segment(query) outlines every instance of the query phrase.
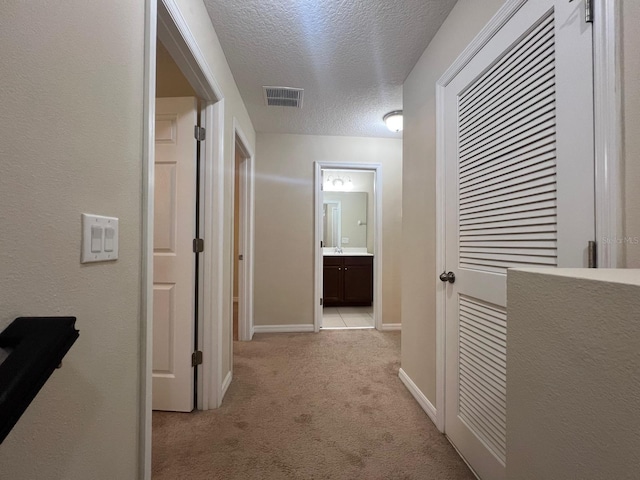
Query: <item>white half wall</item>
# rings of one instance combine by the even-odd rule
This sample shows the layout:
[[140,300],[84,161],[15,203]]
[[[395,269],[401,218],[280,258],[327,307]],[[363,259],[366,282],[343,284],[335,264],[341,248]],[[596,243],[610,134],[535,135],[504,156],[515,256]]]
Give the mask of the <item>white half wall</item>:
[[508,270],[507,389],[507,477],[511,480],[567,479],[636,479],[640,470],[640,418],[638,414],[640,394],[640,270],[550,269]]

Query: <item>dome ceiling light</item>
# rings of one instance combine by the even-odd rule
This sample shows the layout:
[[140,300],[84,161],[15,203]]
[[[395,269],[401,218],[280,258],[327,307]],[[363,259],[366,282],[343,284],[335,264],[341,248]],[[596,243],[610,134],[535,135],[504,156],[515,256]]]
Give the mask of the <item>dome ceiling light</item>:
[[384,115],[383,119],[388,129],[393,132],[399,132],[403,130],[403,110],[397,110],[388,113]]

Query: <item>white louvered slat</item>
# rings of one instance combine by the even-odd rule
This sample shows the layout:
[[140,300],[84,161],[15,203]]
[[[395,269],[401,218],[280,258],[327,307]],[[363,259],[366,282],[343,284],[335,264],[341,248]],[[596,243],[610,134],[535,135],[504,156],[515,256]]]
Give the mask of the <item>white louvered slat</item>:
[[547,209],[536,204],[527,204],[519,207],[521,211],[512,211],[512,213],[504,213],[504,210],[491,210],[471,215],[460,223],[464,225],[469,225],[502,221],[507,220],[515,220],[525,218],[541,217],[546,216],[551,216],[555,214],[555,205],[551,202],[546,202]]
[[461,193],[461,204],[464,205],[465,201],[473,201],[488,198],[494,198],[500,195],[517,192],[526,192],[533,186],[538,186],[556,182],[555,173],[555,169],[546,171],[539,171],[503,182],[498,185],[488,185],[480,187],[470,192]]
[[541,209],[552,208],[556,206],[556,201],[552,196],[547,194],[547,198],[544,194],[531,197],[525,197],[513,200],[510,206],[504,207],[499,203],[476,207],[468,209],[465,213],[467,219],[498,216],[502,215],[515,214],[530,211],[536,209]]
[[514,84],[514,80],[520,80],[524,74],[531,72],[543,62],[532,60],[540,56],[545,57],[545,52],[554,42],[552,24],[546,23],[539,26],[531,32],[529,36],[523,39],[509,54],[504,57],[459,95],[460,99],[460,114],[464,115],[470,110],[478,110],[492,97],[491,93]]
[[459,222],[459,263],[461,267],[496,273],[506,273],[507,268],[533,266],[557,266],[557,217],[555,137],[556,129],[554,20],[552,14],[525,35],[513,48],[458,96]]
[[459,298],[459,371],[460,375],[459,388],[459,415],[502,461],[505,461],[506,439],[506,309],[462,295]]
[[517,133],[507,132],[500,142],[493,143],[490,148],[472,152],[465,156],[460,156],[460,165],[465,166],[470,163],[481,160],[492,154],[506,151],[513,151],[521,149],[530,143],[533,139],[546,137],[555,133],[555,120],[540,121],[536,118],[531,124],[529,129],[520,129]]
[[524,191],[516,191],[507,193],[503,193],[499,196],[476,199],[465,204],[465,208],[459,209],[465,213],[481,211],[497,208],[507,208],[514,205],[521,205],[533,203],[537,200],[543,201],[544,200],[556,199],[556,190],[555,182],[545,181],[538,186]]
[[465,182],[472,182],[477,180],[481,180],[485,177],[506,172],[510,172],[535,164],[536,162],[543,161],[554,158],[555,155],[553,142],[548,143],[550,144],[538,147],[518,155],[511,155],[505,158],[491,159],[486,162],[477,164],[472,167],[461,172],[460,181]]
[[[510,171],[502,170],[488,178],[481,178],[474,181],[465,182],[461,182],[460,191],[461,194],[472,194],[475,192],[486,191],[487,187],[497,186],[501,188],[507,184],[516,184],[528,181],[527,174],[532,176],[529,178],[537,178],[541,176],[546,176],[551,173],[555,174],[555,158],[545,160],[540,160],[527,166],[523,165],[521,169],[510,169]],[[537,172],[543,172],[543,175],[536,175]]]
[[476,162],[470,163],[460,168],[460,178],[464,178],[468,175],[475,173],[487,173],[488,168],[502,168],[501,163],[511,165],[515,162],[531,158],[535,158],[536,154],[542,155],[550,151],[555,151],[555,138],[543,137],[537,141],[532,141],[520,148],[502,151],[489,156],[485,156]]
[[[537,59],[539,63],[528,68],[509,79],[503,78],[499,88],[488,93],[488,97],[483,99],[483,103],[474,109],[470,109],[465,112],[461,112],[461,116],[467,114],[464,119],[460,119],[460,126],[465,127],[480,120],[492,117],[497,113],[512,111],[525,100],[545,89],[553,81],[553,59],[550,55],[553,50],[547,50]],[[465,131],[464,134],[466,138],[474,133]]]
[[[470,100],[468,96],[464,94],[460,97],[460,115],[465,116],[465,121],[471,121],[486,113],[488,105],[500,105],[506,102],[519,101],[514,97],[505,97],[503,93],[511,89],[523,94],[531,89],[531,85],[535,85],[538,78],[543,77],[548,70],[550,55],[553,51],[553,40],[547,40],[542,44],[538,45],[535,49],[528,52],[524,62],[515,62],[508,65],[517,69],[510,72],[508,76],[499,77],[489,76],[494,80],[486,85],[484,89],[478,89],[477,83],[468,91],[473,93],[477,97]],[[537,76],[541,71],[543,74]]]
[[496,147],[506,145],[509,140],[521,138],[522,133],[530,133],[534,127],[538,130],[543,129],[555,124],[555,112],[551,105],[546,108],[541,109],[531,113],[530,115],[514,125],[510,125],[508,129],[504,128],[489,135],[475,143],[470,145],[464,149],[460,148],[460,155],[469,158],[477,158],[488,152],[493,154],[496,150]]
[[468,90],[464,97],[464,101],[469,103],[482,94],[485,90],[484,85],[492,83],[498,76],[507,72],[510,66],[517,62],[522,56],[527,54],[527,51],[532,50],[531,46],[540,43],[540,40],[546,37],[553,22],[553,18],[550,16],[532,29],[513,49],[507,57],[503,58],[503,61],[497,63],[496,67],[488,71],[475,85],[474,91]]

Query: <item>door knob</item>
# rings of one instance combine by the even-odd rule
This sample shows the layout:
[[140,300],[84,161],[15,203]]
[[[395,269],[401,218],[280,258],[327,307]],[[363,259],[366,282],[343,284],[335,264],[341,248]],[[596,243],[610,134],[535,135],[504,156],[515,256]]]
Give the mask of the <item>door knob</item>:
[[440,274],[439,279],[443,282],[448,282],[453,284],[455,281],[455,275],[454,273],[450,271],[451,272],[444,272]]

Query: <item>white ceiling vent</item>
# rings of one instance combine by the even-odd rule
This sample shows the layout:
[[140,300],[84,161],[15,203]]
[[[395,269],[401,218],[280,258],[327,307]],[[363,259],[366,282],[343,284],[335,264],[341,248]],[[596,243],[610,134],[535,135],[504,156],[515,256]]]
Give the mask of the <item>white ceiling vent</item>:
[[303,94],[303,89],[299,88],[267,86],[263,86],[265,101],[267,106],[278,106],[287,107],[302,108]]

